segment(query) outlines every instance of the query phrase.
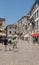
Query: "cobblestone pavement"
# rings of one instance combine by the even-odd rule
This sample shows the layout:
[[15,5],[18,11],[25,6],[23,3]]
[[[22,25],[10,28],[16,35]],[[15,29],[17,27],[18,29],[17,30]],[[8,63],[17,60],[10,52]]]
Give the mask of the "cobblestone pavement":
[[11,51],[8,51],[8,47],[9,48],[7,45],[7,51],[5,53],[4,49],[4,45],[1,45],[0,43],[0,65],[39,65],[39,44],[33,44],[30,40],[30,42],[19,40],[18,47],[18,49],[15,49],[15,52]]

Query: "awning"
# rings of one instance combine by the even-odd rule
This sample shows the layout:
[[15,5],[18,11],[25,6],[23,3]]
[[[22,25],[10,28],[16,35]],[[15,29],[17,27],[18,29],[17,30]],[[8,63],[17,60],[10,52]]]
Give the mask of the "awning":
[[39,32],[35,32],[35,33],[30,34],[34,37],[39,37]]

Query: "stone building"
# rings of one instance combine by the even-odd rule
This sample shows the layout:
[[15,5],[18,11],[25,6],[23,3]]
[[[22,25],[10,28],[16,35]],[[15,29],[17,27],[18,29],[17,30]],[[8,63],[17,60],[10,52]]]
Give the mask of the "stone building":
[[26,16],[24,16],[18,20],[18,32],[23,34],[27,34],[28,33],[29,23],[30,23],[29,18],[31,16],[28,15]]
[[6,36],[5,29],[5,18],[0,18],[0,37],[5,37]]
[[17,24],[11,24],[7,26],[6,29],[6,33],[8,38],[13,38],[13,36],[17,34]]
[[32,25],[32,31],[34,31],[39,30],[39,0],[35,0],[35,1],[29,13],[28,13],[30,16],[30,22]]

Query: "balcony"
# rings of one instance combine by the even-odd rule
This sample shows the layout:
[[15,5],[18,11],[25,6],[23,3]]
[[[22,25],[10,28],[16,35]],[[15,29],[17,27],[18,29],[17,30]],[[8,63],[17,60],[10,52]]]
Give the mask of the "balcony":
[[5,27],[4,26],[0,26],[0,30],[4,30]]
[[1,31],[0,36],[6,36],[6,33],[2,33]]

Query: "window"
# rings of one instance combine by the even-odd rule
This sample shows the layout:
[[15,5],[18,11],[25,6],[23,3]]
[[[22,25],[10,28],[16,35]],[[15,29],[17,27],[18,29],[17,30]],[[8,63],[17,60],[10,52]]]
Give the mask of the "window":
[[37,11],[37,18],[38,16],[38,9]]
[[0,32],[2,32],[1,29]]
[[11,30],[11,27],[10,28]]
[[15,28],[16,30],[16,27]]
[[38,28],[38,20],[37,22],[37,30]]
[[16,35],[16,30],[15,33]]
[[36,12],[35,14],[35,19],[36,17]]
[[25,29],[27,30],[27,25],[25,25]]
[[11,34],[11,31],[8,32]]
[[33,14],[34,20],[35,18],[35,14]]
[[32,28],[34,31],[35,24],[36,23],[32,22]]
[[2,23],[0,23],[0,26],[2,26]]

